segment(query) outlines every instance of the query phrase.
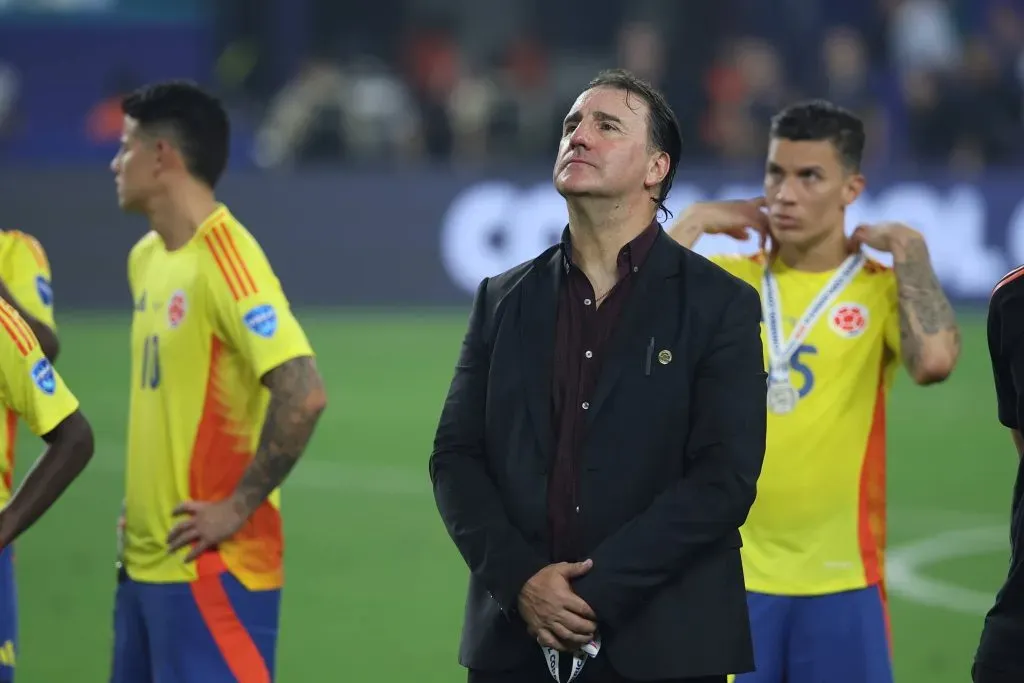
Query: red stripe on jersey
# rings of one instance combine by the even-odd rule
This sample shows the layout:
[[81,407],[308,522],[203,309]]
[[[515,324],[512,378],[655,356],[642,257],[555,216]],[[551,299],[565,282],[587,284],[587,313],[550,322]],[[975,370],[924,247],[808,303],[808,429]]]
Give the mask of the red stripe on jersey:
[[242,279],[239,272],[237,252],[232,254],[227,245],[227,240],[224,236],[224,226],[221,224],[213,229],[212,233],[215,241],[220,249],[221,253],[237,284],[240,295],[235,298],[244,298],[253,293],[247,289],[246,284]]
[[[228,401],[232,387],[224,376],[224,355],[227,350],[220,338],[212,337],[209,372],[205,396],[189,464],[189,493],[192,500],[222,500],[231,496],[252,460],[254,453],[250,436],[257,427],[232,419]],[[269,501],[263,501],[244,526],[229,540],[219,545],[216,554],[227,567],[234,571],[239,569],[266,577],[279,586],[283,578],[283,525],[280,513]],[[205,576],[204,564],[198,564],[199,577]]]
[[208,234],[204,238],[210,251],[214,258],[217,266],[229,287],[233,297],[236,301],[240,299],[240,294],[225,265],[211,236]]
[[1011,271],[998,281],[993,290],[993,294],[1000,288],[1024,275],[1024,264]]
[[247,284],[251,293],[254,294],[258,292],[258,288],[248,269],[245,261],[242,257],[236,246],[231,233],[229,229],[222,223],[220,226],[223,231],[228,246],[233,257],[237,262],[246,281],[242,284]]
[[0,303],[0,324],[15,343],[19,351],[23,356],[27,356],[31,352],[35,345],[34,336],[30,331],[26,332],[27,328],[18,314],[5,303]]
[[28,343],[30,348],[34,348],[36,339],[35,334],[24,318],[17,314],[14,318],[20,329],[23,337]]
[[859,486],[858,534],[861,557],[866,581],[869,585],[883,581],[884,554],[886,541],[886,422],[884,372],[884,364],[879,372],[873,417],[864,455]]

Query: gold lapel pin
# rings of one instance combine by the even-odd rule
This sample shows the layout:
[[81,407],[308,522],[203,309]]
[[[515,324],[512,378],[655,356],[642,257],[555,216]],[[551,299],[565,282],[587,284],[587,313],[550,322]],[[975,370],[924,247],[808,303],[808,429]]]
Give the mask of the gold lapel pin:
[[666,365],[672,361],[672,355],[670,351],[666,349],[667,350],[661,350],[658,354],[658,360],[661,364]]

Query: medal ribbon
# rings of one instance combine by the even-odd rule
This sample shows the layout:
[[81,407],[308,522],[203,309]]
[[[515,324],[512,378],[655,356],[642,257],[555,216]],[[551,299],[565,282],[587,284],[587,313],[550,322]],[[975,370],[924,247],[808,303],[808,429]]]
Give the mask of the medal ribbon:
[[[592,641],[587,644],[579,651],[573,653],[572,668],[566,683],[570,683],[580,675],[589,656],[595,658],[600,648],[600,637],[596,636]],[[559,666],[560,660],[560,652],[554,649],[546,646],[540,646],[550,673],[556,683],[561,683]]]
[[859,252],[846,258],[836,273],[822,289],[809,305],[795,326],[789,339],[784,341],[782,326],[782,304],[777,282],[769,266],[764,269],[762,280],[762,312],[766,326],[769,345],[769,383],[774,384],[789,383],[790,360],[826,309],[852,281],[863,267],[866,261],[864,254]]

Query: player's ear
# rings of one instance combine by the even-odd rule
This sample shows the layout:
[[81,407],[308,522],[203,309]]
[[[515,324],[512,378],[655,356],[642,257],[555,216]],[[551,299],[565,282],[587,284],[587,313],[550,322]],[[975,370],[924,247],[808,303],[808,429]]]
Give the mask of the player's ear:
[[154,168],[154,173],[158,173],[167,168],[168,154],[170,146],[166,140],[161,138],[157,138],[152,141]]
[[652,155],[650,160],[645,185],[649,190],[661,184],[667,175],[670,168],[670,156],[662,150]]
[[165,138],[158,138],[155,143],[156,159],[156,164],[158,171],[176,169],[184,165],[179,150],[171,141]]
[[860,196],[864,189],[866,184],[864,176],[858,172],[851,172],[847,174],[843,189],[842,197],[844,208],[850,205]]

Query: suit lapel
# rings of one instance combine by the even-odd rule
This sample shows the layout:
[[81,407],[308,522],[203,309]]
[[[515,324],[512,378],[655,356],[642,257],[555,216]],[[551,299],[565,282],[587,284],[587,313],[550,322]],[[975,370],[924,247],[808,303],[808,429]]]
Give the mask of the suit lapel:
[[645,263],[635,275],[636,279],[625,303],[608,343],[609,352],[602,367],[591,403],[587,423],[591,423],[607,399],[624,369],[634,362],[639,370],[643,362],[642,355],[649,327],[648,322],[662,314],[661,308],[664,303],[663,290],[668,284],[670,278],[679,273],[680,259],[667,242],[670,238],[660,230]]
[[524,283],[524,294],[521,300],[521,340],[525,362],[523,368],[527,402],[545,458],[549,458],[553,447],[552,412],[552,401],[553,365],[558,294],[563,276],[562,251],[556,248],[548,261],[539,261],[532,277],[528,277]]

